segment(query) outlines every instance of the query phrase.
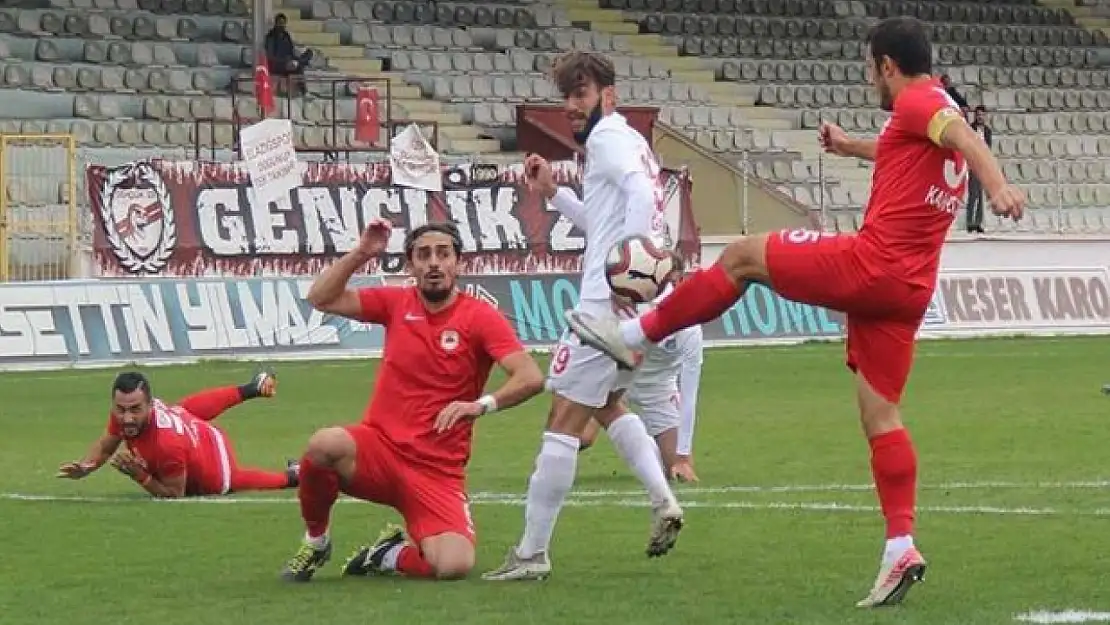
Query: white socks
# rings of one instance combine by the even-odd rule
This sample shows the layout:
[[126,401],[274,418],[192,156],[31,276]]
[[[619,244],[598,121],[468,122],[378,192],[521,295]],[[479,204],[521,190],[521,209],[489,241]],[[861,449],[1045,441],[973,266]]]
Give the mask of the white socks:
[[396,571],[397,567],[397,562],[400,554],[406,544],[402,542],[397,544],[392,547],[383,555],[381,568],[386,571]]
[[311,537],[306,533],[304,540],[304,543],[310,545],[317,550],[321,550],[327,547],[330,541],[329,533],[326,532],[319,537]]
[[642,348],[647,341],[647,339],[642,328],[639,317],[621,321],[619,325],[620,334],[626,347],[635,350]]
[[608,435],[618,453],[625,461],[647,490],[653,507],[657,508],[669,504],[675,503],[675,498],[667,481],[656,443],[648,434],[640,418],[633,414],[625,414],[611,423],[607,429]]
[[883,562],[888,563],[892,562],[902,555],[907,550],[914,546],[913,536],[909,535],[887,539],[884,551]]
[[530,479],[526,500],[525,529],[520,543],[517,548],[517,556],[528,559],[540,552],[548,551],[557,518],[566,497],[574,483],[579,443],[579,439],[573,436],[545,431],[540,452],[536,460],[535,469]]

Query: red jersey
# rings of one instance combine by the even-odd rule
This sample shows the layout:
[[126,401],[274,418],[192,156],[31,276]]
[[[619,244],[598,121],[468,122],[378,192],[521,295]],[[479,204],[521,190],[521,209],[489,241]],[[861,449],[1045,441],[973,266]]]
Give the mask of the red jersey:
[[[222,432],[210,423],[197,418],[179,406],[169,406],[159,399],[153,399],[153,415],[142,432],[133,439],[124,439],[129,450],[144,462],[151,475],[159,481],[186,474],[186,495],[223,494],[229,490],[230,462],[225,439]],[[107,427],[108,434],[122,437],[122,430],[114,417],[110,415]]]
[[956,212],[965,204],[968,167],[960,153],[940,146],[941,135],[947,124],[962,117],[958,107],[937,80],[927,80],[908,85],[895,98],[893,114],[882,128],[877,143],[871,193],[859,235],[860,241],[869,244],[868,255],[861,259],[868,269],[876,271],[894,271],[913,284],[935,288],[941,249]]
[[427,311],[417,289],[406,287],[378,287],[359,290],[362,310],[360,320],[383,325],[386,331],[384,356],[363,422],[383,434],[403,456],[455,476],[462,476],[471,453],[472,421],[465,420],[444,433],[435,433],[434,424],[438,413],[452,401],[475,401],[482,395],[493,365],[505,357],[523,350],[513,328],[495,307],[460,292],[451,306],[433,314]]

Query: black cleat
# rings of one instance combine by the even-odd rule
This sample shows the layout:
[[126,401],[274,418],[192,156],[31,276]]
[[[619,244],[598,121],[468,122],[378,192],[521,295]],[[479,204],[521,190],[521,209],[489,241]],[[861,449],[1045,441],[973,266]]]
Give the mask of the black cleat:
[[401,528],[391,525],[386,527],[377,540],[373,545],[365,545],[357,549],[348,559],[343,568],[343,576],[376,576],[392,574],[393,570],[386,570],[383,566],[384,557],[391,549],[406,542],[406,535]]
[[332,553],[332,546],[330,542],[324,548],[319,549],[308,543],[303,543],[286,565],[281,576],[287,581],[306,582],[310,581],[316,571],[330,560]]

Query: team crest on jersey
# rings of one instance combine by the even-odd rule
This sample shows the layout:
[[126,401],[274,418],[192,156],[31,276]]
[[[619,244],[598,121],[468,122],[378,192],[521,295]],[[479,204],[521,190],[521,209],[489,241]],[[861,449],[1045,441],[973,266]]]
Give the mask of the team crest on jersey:
[[448,329],[449,330],[443,330],[440,335],[440,344],[443,349],[448,352],[452,352],[458,348],[460,343],[460,337],[456,331]]
[[98,191],[100,216],[108,245],[123,267],[133,273],[157,273],[165,268],[174,251],[177,241],[176,225],[170,195],[161,176],[150,163],[134,163],[110,170]]

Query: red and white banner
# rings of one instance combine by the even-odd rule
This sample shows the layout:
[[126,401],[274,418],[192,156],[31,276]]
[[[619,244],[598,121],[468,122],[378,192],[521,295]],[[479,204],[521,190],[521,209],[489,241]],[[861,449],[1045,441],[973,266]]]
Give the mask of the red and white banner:
[[[443,193],[393,187],[389,164],[348,165],[299,162],[303,184],[279,201],[264,204],[253,202],[247,169],[243,163],[218,164],[189,162],[143,161],[118,167],[88,166],[86,174],[94,223],[94,254],[101,276],[202,276],[313,275],[355,246],[362,228],[371,218],[384,217],[396,225],[385,258],[366,267],[369,271],[401,272],[404,266],[402,243],[408,231],[430,221],[452,220],[459,226],[464,245],[463,272],[471,273],[579,272],[585,238],[570,222],[523,184],[521,166],[473,165],[443,167]],[[696,262],[701,247],[691,208],[689,176],[682,172],[664,171],[662,201],[670,241],[691,262]],[[554,163],[559,184],[579,187],[579,167],[569,162]]]

